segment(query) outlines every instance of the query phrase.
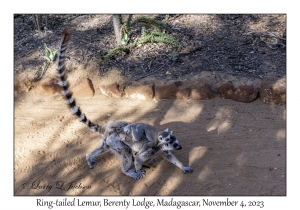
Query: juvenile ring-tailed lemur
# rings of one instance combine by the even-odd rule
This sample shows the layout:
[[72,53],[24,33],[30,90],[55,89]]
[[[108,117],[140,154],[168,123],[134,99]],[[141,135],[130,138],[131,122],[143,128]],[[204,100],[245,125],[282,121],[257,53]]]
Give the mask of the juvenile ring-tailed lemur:
[[[79,107],[76,103],[69,88],[69,84],[65,77],[65,69],[66,51],[68,43],[70,39],[71,34],[69,30],[65,29],[62,34],[62,35],[58,57],[58,66],[57,70],[58,72],[57,77],[61,80],[57,83],[62,87],[62,95],[66,98],[66,102],[69,106],[73,115],[77,115],[79,117],[79,121],[83,122],[88,127],[92,130],[103,136],[101,140],[97,151],[93,151],[91,154],[87,155],[87,159],[89,167],[91,167],[90,161],[95,161],[93,155],[98,154],[108,149],[119,158],[121,159],[122,163],[122,172],[128,176],[133,178],[138,179],[144,176],[145,172],[143,170],[135,172],[134,167],[131,171],[129,169],[132,163],[133,158],[131,148],[129,147],[121,141],[122,135],[124,135],[123,127],[129,124],[128,123],[120,120],[110,122],[102,126],[91,122],[91,121],[86,118],[85,114],[82,113]],[[91,156],[92,158],[88,160],[88,156]]]
[[124,127],[124,132],[128,135],[131,131],[132,138],[122,139],[126,145],[128,145],[133,151],[137,152],[137,156],[135,158],[134,163],[136,171],[141,170],[143,163],[155,154],[159,150],[163,151],[166,156],[167,160],[182,169],[184,173],[189,172],[193,172],[193,169],[189,166],[185,166],[169,151],[174,150],[178,150],[182,149],[182,148],[175,136],[174,137],[173,132],[167,129],[163,131],[159,131],[151,125],[143,123],[139,123],[135,125],[133,124],[129,124]]
[[100,141],[100,145],[90,153],[86,155],[86,160],[88,165],[91,169],[93,168],[92,163],[97,161],[96,157],[103,152],[109,149],[115,156],[121,159],[122,163],[122,172],[127,175],[135,179],[139,179],[144,176],[145,176],[146,172],[144,170],[136,171],[135,168],[129,169],[131,166],[134,159],[132,155],[132,151],[130,147],[122,142],[128,138],[132,137],[128,135],[122,130],[128,123],[123,121],[110,121],[105,126],[105,131],[103,137]]

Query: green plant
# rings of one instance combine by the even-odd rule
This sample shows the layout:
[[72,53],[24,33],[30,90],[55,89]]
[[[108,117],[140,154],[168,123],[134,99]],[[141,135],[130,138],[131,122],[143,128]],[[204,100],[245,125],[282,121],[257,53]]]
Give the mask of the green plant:
[[53,63],[55,57],[58,51],[57,50],[53,51],[49,48],[47,47],[46,43],[44,43],[44,47],[46,52],[46,54],[42,56],[41,57],[45,58],[49,63]]
[[118,71],[118,76],[121,77],[124,73],[124,69],[122,68],[123,69]]
[[179,47],[180,45],[179,43],[173,35],[167,34],[163,32],[151,31],[148,32],[143,26],[141,33],[141,37],[140,39],[137,43],[137,45],[142,44],[149,42],[162,42],[166,44],[172,45],[174,47]]
[[[120,44],[114,48],[102,58],[99,61],[103,63],[107,61],[107,60],[121,51],[125,51],[125,52],[139,45],[144,44],[150,42],[160,42],[171,45],[174,47],[180,47],[179,43],[173,35],[169,34],[168,34],[164,31],[170,31],[168,26],[162,22],[151,18],[143,17],[137,18],[136,20],[132,21],[132,15],[129,15],[128,19],[127,19],[126,23],[123,23],[123,20],[121,15],[119,18],[121,26],[121,44]],[[155,26],[156,30],[152,30],[148,31],[143,26],[141,29],[141,37],[134,43],[130,43],[131,39],[131,28],[138,23],[145,23],[150,25]],[[176,60],[178,56],[174,55],[172,59]]]
[[128,34],[126,33],[124,33],[122,37],[121,41],[123,45],[127,45],[130,39]]
[[114,48],[107,54],[100,59],[100,62],[103,63],[105,62],[110,58],[115,55],[119,52],[121,51],[125,52],[136,45],[132,44],[131,44],[126,46],[119,45]]
[[138,18],[131,23],[131,27],[132,26],[138,23],[144,23],[155,26],[158,30],[164,29],[165,30],[169,30],[169,27],[167,25],[160,21],[150,18],[145,17],[141,17],[139,18]]
[[179,56],[179,53],[176,51],[172,51],[171,56],[173,61],[177,60]]

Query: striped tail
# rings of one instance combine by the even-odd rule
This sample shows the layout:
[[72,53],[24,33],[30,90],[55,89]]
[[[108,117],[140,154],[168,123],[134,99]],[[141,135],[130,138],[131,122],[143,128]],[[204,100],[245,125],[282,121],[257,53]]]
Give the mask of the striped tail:
[[66,99],[66,103],[70,108],[73,115],[77,115],[79,117],[79,121],[83,122],[88,127],[93,131],[98,132],[100,135],[101,131],[101,126],[92,122],[86,118],[85,114],[80,110],[79,106],[77,106],[74,98],[72,98],[72,94],[69,89],[69,85],[68,82],[65,77],[65,66],[66,54],[65,54],[69,40],[70,40],[71,34],[69,30],[65,29],[64,30],[62,34],[62,37],[58,54],[58,66],[57,70],[58,72],[57,77],[61,80],[57,83],[63,88],[62,93],[63,95]]

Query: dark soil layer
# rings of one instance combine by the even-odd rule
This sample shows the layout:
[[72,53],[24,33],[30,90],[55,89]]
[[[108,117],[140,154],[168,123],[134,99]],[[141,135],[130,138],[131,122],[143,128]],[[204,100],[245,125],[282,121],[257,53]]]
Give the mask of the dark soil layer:
[[[99,64],[99,74],[103,76],[112,69],[117,69],[120,75],[129,80],[139,80],[149,75],[163,80],[180,79],[184,77],[192,77],[204,71],[211,71],[216,73],[216,77],[221,73],[241,77],[246,77],[263,79],[268,78],[275,79],[286,75],[286,15],[202,15],[192,15],[144,15],[165,22],[171,29],[169,33],[175,36],[182,46],[179,50],[163,43],[150,43],[138,47],[127,53],[121,53],[109,60],[104,64]],[[112,22],[112,15],[53,15],[49,16],[49,29],[38,33],[35,29],[32,15],[14,15],[14,22],[14,69],[15,75],[26,72],[34,74],[36,79],[41,75],[46,61],[41,57],[44,53],[44,42],[51,49],[58,49],[60,37],[63,28],[69,28],[73,31],[72,42],[69,49],[70,62],[75,66],[81,64],[88,66],[92,61],[96,61],[113,49],[116,43]],[[143,24],[137,24],[132,29],[132,40],[137,40],[140,36],[142,25],[151,30],[151,26]],[[132,15],[134,20],[143,15]],[[125,21],[128,15],[123,15]]]

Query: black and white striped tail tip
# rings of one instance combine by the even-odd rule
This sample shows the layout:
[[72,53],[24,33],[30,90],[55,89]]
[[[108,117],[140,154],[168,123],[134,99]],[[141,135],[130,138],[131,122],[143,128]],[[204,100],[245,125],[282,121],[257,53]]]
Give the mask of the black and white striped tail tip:
[[71,36],[71,31],[69,29],[65,28],[62,33],[62,40],[67,41],[69,41]]

